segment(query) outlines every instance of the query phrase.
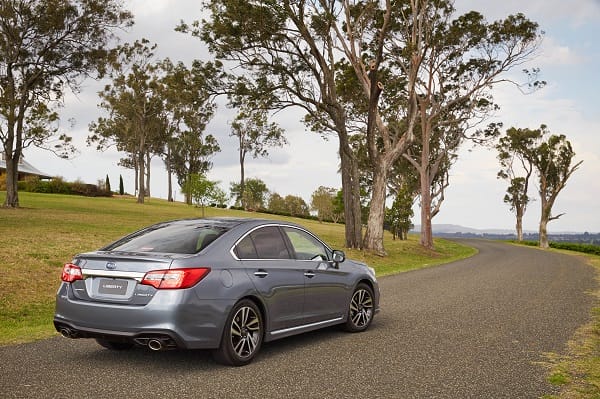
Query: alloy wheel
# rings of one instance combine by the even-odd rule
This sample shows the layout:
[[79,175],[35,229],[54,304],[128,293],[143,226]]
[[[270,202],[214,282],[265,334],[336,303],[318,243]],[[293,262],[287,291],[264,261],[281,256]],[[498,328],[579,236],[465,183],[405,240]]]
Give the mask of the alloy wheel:
[[231,323],[231,341],[232,347],[236,355],[240,358],[246,358],[252,356],[256,350],[260,342],[261,336],[261,326],[260,317],[252,307],[246,306],[242,306],[235,314]]
[[355,292],[350,303],[350,309],[349,316],[352,323],[357,329],[361,329],[366,328],[369,324],[373,315],[373,300],[371,292],[364,288],[358,288]]

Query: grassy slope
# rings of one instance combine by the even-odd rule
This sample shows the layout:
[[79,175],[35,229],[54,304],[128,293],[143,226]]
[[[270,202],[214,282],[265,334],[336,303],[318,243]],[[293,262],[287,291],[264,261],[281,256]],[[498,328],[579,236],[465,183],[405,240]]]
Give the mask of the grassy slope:
[[[53,336],[52,318],[54,307],[54,296],[58,287],[62,265],[78,253],[93,250],[130,232],[158,221],[201,216],[201,210],[181,203],[169,203],[163,200],[152,199],[143,205],[138,205],[133,198],[95,198],[27,193],[20,193],[21,210],[0,209],[0,324],[0,344],[23,342]],[[392,241],[390,236],[386,235],[385,244],[390,255],[385,258],[354,250],[346,251],[348,257],[363,261],[374,267],[379,276],[444,263],[472,255],[474,250],[443,240],[436,240],[436,252],[425,251],[419,245],[416,237],[412,237],[407,241]],[[291,219],[313,231],[335,248],[342,248],[344,241],[344,229],[342,225],[298,219]],[[206,208],[206,216],[255,216],[278,218],[273,216],[237,211]],[[4,201],[5,193],[0,192],[0,201]]]

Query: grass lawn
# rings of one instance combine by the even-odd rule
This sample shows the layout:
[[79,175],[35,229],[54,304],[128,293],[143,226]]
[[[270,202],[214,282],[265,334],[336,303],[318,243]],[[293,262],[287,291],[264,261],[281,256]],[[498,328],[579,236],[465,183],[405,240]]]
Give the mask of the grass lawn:
[[[55,334],[52,322],[54,307],[54,297],[60,282],[60,274],[63,264],[70,261],[77,253],[94,250],[130,232],[159,221],[181,218],[200,217],[202,213],[200,209],[180,203],[170,203],[164,200],[150,199],[143,205],[136,204],[134,198],[91,198],[61,195],[28,193],[20,192],[21,209],[0,209],[0,302],[0,345],[24,342],[50,337]],[[444,240],[436,240],[436,252],[426,251],[418,243],[418,237],[412,235],[408,241],[394,241],[386,232],[385,243],[389,256],[384,258],[356,250],[346,250],[347,257],[368,263],[375,268],[379,276],[445,263],[473,255],[475,250]],[[294,218],[287,218],[307,227],[335,248],[342,248],[344,243],[344,226],[339,224],[332,224]],[[240,211],[206,208],[206,216],[231,216],[277,218],[282,219],[286,218]],[[0,191],[0,201],[4,201],[5,193]]]

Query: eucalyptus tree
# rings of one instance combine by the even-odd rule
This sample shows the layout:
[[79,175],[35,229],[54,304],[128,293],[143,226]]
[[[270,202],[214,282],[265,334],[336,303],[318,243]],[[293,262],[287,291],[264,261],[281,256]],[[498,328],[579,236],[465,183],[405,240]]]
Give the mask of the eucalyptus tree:
[[258,83],[260,88],[256,95],[269,95],[274,109],[281,109],[294,106],[305,110],[307,123],[320,132],[335,132],[338,136],[345,209],[346,247],[362,247],[361,222],[358,177],[358,171],[353,152],[350,148],[345,109],[339,102],[336,87],[336,64],[339,60],[339,52],[336,48],[332,27],[337,21],[331,18],[329,8],[339,9],[339,3],[333,0],[317,1],[266,0],[259,2],[242,2],[235,0],[208,0],[206,3],[212,18],[201,22],[197,21],[190,25],[183,23],[177,29],[189,32],[205,41],[213,54],[232,63]]
[[[211,157],[221,149],[214,135],[205,133],[206,129],[216,110],[215,96],[221,93],[226,76],[219,62],[203,62],[195,59],[189,68],[181,62],[175,64],[166,58],[160,65],[162,76],[160,80],[159,91],[163,100],[166,131],[166,139],[160,144],[162,148],[159,152],[163,155],[170,181],[171,173],[175,173],[178,183],[182,188],[186,183],[188,177],[192,175],[205,175],[212,166]],[[191,203],[192,198],[186,194],[186,202]]]
[[564,213],[553,215],[552,209],[559,193],[564,189],[567,181],[583,162],[583,160],[573,164],[575,153],[570,142],[566,139],[566,135],[551,135],[546,141],[541,143],[537,151],[537,156],[534,162],[539,174],[539,190],[541,205],[541,213],[539,231],[539,244],[541,248],[549,248],[547,230],[547,226],[548,222],[560,218]]
[[[443,199],[443,184],[439,186],[437,204],[432,206],[432,182],[437,178],[440,183],[446,180],[440,173],[446,173],[458,148],[466,138],[479,142],[498,135],[498,124],[491,124],[483,128],[478,127],[498,109],[493,100],[492,89],[499,83],[512,81],[507,72],[531,59],[539,47],[541,36],[538,25],[521,14],[513,15],[489,24],[480,13],[473,11],[457,16],[452,1],[412,0],[404,6],[411,11],[400,14],[409,17],[394,21],[399,24],[398,35],[393,41],[395,59],[393,63],[408,76],[415,75],[415,104],[418,114],[418,129],[414,132],[420,147],[418,153],[407,152],[405,156],[420,174],[421,218],[421,244],[428,248],[433,248],[431,220]],[[533,82],[536,70],[529,71],[530,84],[536,89],[544,82]]]
[[[491,124],[488,128],[470,129],[481,124],[496,108],[490,90],[499,83],[510,79],[504,73],[530,59],[538,47],[541,38],[537,24],[528,20],[522,15],[511,16],[489,24],[480,13],[473,11],[457,17],[452,1],[407,0],[403,1],[344,2],[344,29],[336,29],[338,41],[345,56],[346,69],[353,69],[358,84],[344,89],[352,94],[352,98],[344,97],[358,112],[358,120],[362,120],[372,177],[372,193],[369,220],[365,237],[365,247],[384,253],[381,221],[386,187],[391,167],[403,155],[417,171],[420,179],[422,246],[433,248],[431,221],[442,202],[449,169],[459,146],[465,138],[483,140],[497,134],[497,125]],[[530,72],[529,77],[534,78],[536,74]]]
[[[512,128],[507,131],[507,136],[500,141],[499,147],[501,164],[506,171],[505,163],[507,158],[512,156],[521,160],[523,168],[527,174],[531,168],[536,172],[538,179],[538,192],[540,196],[541,212],[539,227],[539,247],[548,248],[547,224],[551,221],[559,218],[565,214],[552,215],[552,209],[559,193],[564,189],[569,178],[579,168],[583,161],[574,163],[575,152],[564,134],[559,135],[551,134],[546,125],[542,125],[537,129],[520,129]],[[521,197],[527,195],[525,191],[520,190],[517,195]],[[510,190],[515,183],[511,183]]]
[[119,150],[127,150],[131,155],[130,159],[136,168],[138,188],[137,203],[144,203],[144,198],[147,194],[147,185],[145,181],[148,172],[150,155],[156,148],[156,142],[162,139],[165,131],[164,120],[161,116],[163,109],[163,102],[158,90],[158,79],[159,69],[154,56],[155,45],[150,45],[146,38],[133,43],[120,46],[119,51],[119,56],[115,63],[111,72],[112,83],[106,85],[99,95],[102,100],[99,106],[107,111],[108,116],[99,118],[89,126],[92,133],[88,138],[88,144],[96,143],[98,149],[102,149],[115,144]]
[[499,142],[496,147],[501,168],[498,173],[498,177],[509,181],[509,186],[507,189],[507,193],[504,198],[504,202],[510,205],[511,211],[515,213],[516,219],[516,230],[518,242],[523,240],[523,218],[530,200],[528,193],[530,178],[534,170],[532,156],[525,156],[530,152],[526,149],[535,147],[537,141],[539,141],[543,134],[541,129],[519,129],[514,127],[507,130],[506,135],[500,138]]
[[238,149],[240,168],[240,198],[242,202],[242,207],[246,206],[244,199],[245,177],[245,161],[248,154],[255,158],[268,156],[270,147],[280,147],[288,143],[284,135],[284,130],[275,123],[268,120],[268,110],[264,108],[257,108],[254,103],[248,102],[248,97],[242,96],[238,96],[232,105],[238,107],[238,113],[235,118],[231,123],[231,131],[230,136],[235,136],[238,141]]
[[77,93],[83,79],[87,77],[101,77],[105,70],[105,66],[112,53],[110,46],[116,38],[115,31],[130,26],[133,22],[131,13],[122,8],[122,2],[115,0],[3,0],[0,4],[0,137],[6,162],[7,175],[6,179],[7,191],[4,207],[19,207],[17,183],[18,167],[24,149],[31,145],[48,149],[64,156],[71,149],[69,136],[59,133],[57,108],[61,103],[67,89]]

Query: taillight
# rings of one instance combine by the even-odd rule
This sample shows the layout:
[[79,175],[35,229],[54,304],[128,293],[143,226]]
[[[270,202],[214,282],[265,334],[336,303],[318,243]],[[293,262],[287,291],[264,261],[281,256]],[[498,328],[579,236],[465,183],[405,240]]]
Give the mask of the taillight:
[[69,263],[68,263],[63,266],[63,268],[61,278],[62,281],[67,282],[73,282],[77,280],[82,280],[83,278],[82,272],[80,267],[77,266]]
[[202,279],[210,272],[210,268],[187,268],[181,269],[158,270],[147,272],[140,284],[150,285],[158,289],[180,289],[192,287]]

